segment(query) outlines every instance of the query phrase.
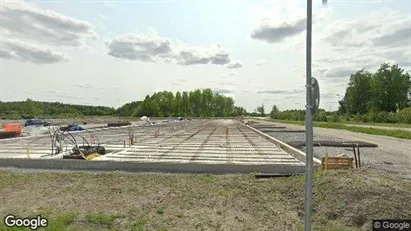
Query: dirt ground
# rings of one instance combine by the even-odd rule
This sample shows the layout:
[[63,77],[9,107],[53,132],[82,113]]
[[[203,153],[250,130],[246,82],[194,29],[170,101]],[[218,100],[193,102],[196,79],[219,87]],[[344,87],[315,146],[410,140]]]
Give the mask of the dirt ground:
[[[281,178],[257,179],[252,175],[192,175],[152,174],[85,172],[78,172],[7,169],[2,169],[0,185],[0,216],[4,217],[10,213],[21,217],[40,214],[50,220],[49,227],[45,230],[236,230],[301,230],[303,222],[304,194],[304,176]],[[361,169],[341,171],[316,172],[314,178],[314,230],[370,230],[371,219],[398,219],[411,218],[411,203],[404,203],[411,200],[411,184],[376,172],[372,169]],[[6,228],[0,225],[0,231]]]

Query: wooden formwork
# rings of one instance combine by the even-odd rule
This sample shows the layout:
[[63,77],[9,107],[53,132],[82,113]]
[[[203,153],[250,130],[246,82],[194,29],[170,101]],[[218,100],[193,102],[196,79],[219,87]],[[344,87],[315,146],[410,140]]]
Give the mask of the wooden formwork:
[[353,168],[353,158],[341,157],[323,157],[321,160],[321,168],[322,170],[329,169],[348,169]]

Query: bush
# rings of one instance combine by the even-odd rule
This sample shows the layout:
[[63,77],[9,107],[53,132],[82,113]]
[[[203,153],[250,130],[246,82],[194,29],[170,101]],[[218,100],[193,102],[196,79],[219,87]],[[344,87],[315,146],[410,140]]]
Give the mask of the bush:
[[328,120],[327,121],[327,116],[326,112],[322,111],[318,111],[316,115],[315,116],[314,120],[316,121],[323,122],[327,122]]
[[362,120],[362,116],[358,113],[359,114],[355,114],[353,117],[353,120],[356,122],[361,122]]
[[407,123],[411,124],[411,107],[407,107],[409,108],[405,108],[401,110],[396,114],[397,116],[398,121],[403,123]]
[[[393,112],[389,112],[381,111],[383,112],[370,111],[366,114],[360,115],[362,114],[348,115],[339,116],[336,114],[326,114],[328,113],[320,109],[314,117],[314,120],[320,122],[341,122],[342,120],[347,121],[351,121],[369,123],[404,123],[411,124],[411,107],[401,109],[398,113]],[[305,121],[305,110],[287,110],[278,113],[275,116],[276,119],[284,120],[301,121]]]
[[389,114],[388,112],[387,118],[387,122],[390,123],[396,123],[400,122],[399,114],[398,113],[390,112]]
[[334,115],[330,117],[329,121],[334,122],[341,122],[341,118],[337,115]]
[[305,119],[305,111],[303,110],[285,110],[287,111],[283,111],[278,114],[278,119],[283,120],[301,121],[304,121]]

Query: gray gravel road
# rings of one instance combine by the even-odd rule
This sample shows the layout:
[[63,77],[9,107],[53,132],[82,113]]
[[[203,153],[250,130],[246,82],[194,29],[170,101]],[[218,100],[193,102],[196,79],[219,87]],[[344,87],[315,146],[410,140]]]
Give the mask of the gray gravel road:
[[[348,141],[359,141],[372,143],[378,145],[378,148],[360,148],[361,156],[361,162],[365,165],[376,168],[380,170],[392,173],[396,173],[402,178],[411,180],[411,140],[382,136],[370,135],[362,133],[358,133],[342,130],[322,128],[314,128],[314,141],[319,140]],[[330,156],[334,156],[340,153],[344,153],[352,157],[353,157],[353,152],[351,148],[325,147],[314,147],[314,155],[319,158],[325,156],[326,152]],[[268,132],[269,135],[286,142],[291,141],[305,141],[305,133]],[[290,129],[304,129],[304,126],[275,123],[277,125],[285,126]],[[266,124],[275,124],[270,122],[260,122]]]

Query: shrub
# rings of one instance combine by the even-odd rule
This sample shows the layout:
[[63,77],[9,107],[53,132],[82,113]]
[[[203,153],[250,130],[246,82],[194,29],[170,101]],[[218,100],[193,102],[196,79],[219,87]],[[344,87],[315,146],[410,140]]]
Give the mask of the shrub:
[[411,107],[407,107],[409,108],[405,108],[401,110],[397,113],[397,118],[399,122],[406,123],[410,123],[411,125]]

